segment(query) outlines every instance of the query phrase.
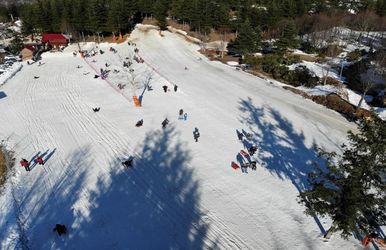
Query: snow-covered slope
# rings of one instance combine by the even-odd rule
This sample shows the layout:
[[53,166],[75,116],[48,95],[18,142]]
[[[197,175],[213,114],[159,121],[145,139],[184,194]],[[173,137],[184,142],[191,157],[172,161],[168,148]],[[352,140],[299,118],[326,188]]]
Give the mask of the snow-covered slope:
[[[360,249],[357,240],[352,239],[348,241],[335,237],[325,244],[321,239],[323,230],[329,227],[329,221],[305,216],[303,207],[297,203],[297,194],[307,186],[306,177],[311,161],[316,160],[313,143],[333,151],[345,140],[347,130],[356,128],[338,114],[255,77],[220,63],[210,62],[197,52],[198,46],[188,43],[177,35],[165,32],[163,38],[154,30],[133,32],[130,39],[135,43],[145,63],[134,63],[132,73],[121,65],[134,56],[134,46],[101,44],[98,49],[105,50],[104,54],[84,60],[71,54],[78,46],[69,47],[64,53],[47,53],[43,55],[43,65],[27,65],[0,90],[7,95],[0,99],[0,139],[5,139],[9,148],[15,151],[17,162],[23,157],[29,160],[41,153],[47,161],[44,166],[34,166],[30,173],[18,166],[0,201],[0,240],[4,249],[25,245],[32,249],[200,249],[204,248],[239,249]],[[250,143],[257,143],[257,170],[244,173],[231,167],[231,162],[247,161],[238,152]],[[105,67],[105,63],[111,64],[108,81],[93,78],[95,71]],[[141,109],[134,107],[131,95],[141,95],[144,87],[148,82],[154,90],[143,92]],[[69,234],[60,238],[51,231],[57,222],[67,225]],[[135,156],[135,168],[127,170],[120,163],[129,155]],[[253,139],[243,143],[238,140],[236,130],[252,133]],[[202,134],[198,142],[194,142],[192,133],[196,126]],[[178,120],[178,111],[182,108],[188,115],[187,121]],[[162,87],[178,84],[178,91],[163,92]],[[167,128],[161,130],[161,122],[166,116],[171,121]],[[138,119],[144,119],[144,126],[138,129],[134,126]],[[92,107],[102,107],[99,113],[93,113]],[[126,87],[121,91],[116,85],[127,83]],[[82,45],[84,49],[91,49],[94,44]],[[107,51],[112,45],[119,53]]]

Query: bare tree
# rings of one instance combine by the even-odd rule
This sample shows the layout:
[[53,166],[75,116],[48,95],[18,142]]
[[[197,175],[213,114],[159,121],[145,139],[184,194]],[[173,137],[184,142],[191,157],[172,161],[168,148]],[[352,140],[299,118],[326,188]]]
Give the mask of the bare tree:
[[357,109],[359,109],[365,97],[371,88],[372,89],[376,84],[376,70],[373,68],[366,69],[364,65],[363,67],[363,72],[360,76],[362,92],[361,98],[357,106]]

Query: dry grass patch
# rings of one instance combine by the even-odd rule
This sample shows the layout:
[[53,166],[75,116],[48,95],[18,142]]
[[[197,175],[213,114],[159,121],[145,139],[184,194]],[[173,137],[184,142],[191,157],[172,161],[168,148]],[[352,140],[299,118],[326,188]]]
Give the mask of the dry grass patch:
[[1,186],[5,183],[7,170],[6,165],[5,156],[3,152],[1,146],[0,149],[0,186]]

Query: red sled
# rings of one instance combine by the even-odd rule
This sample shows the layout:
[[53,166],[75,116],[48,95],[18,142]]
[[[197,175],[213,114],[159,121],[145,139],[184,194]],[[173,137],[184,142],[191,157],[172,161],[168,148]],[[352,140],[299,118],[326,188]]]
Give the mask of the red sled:
[[246,151],[242,150],[241,149],[240,154],[245,157],[249,156],[249,155]]
[[231,165],[232,168],[236,170],[239,168],[240,168],[240,166],[234,162],[232,162]]

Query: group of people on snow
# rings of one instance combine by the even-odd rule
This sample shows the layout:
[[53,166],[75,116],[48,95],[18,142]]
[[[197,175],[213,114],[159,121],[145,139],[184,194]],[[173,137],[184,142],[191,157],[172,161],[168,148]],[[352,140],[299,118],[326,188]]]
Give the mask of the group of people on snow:
[[[20,160],[20,165],[25,168],[25,169],[27,172],[31,171],[30,164],[30,162],[24,158],[22,158],[21,162]],[[35,159],[34,160],[35,164],[44,165],[45,163],[45,162],[42,156],[39,156]]]

